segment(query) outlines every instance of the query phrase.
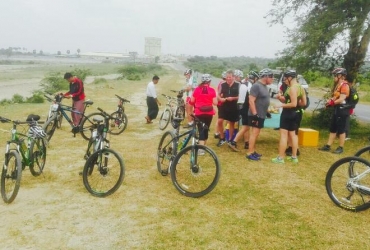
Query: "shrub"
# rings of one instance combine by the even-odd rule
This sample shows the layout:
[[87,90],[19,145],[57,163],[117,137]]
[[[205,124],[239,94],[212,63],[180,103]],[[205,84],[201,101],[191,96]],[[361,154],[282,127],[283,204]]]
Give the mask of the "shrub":
[[93,84],[96,84],[105,83],[108,81],[104,78],[95,78],[93,82]]
[[15,103],[24,103],[25,99],[24,101],[24,97],[18,94],[14,94],[12,98],[12,102]]
[[26,99],[26,102],[29,103],[44,103],[44,99],[43,95],[41,91],[34,91],[32,96]]

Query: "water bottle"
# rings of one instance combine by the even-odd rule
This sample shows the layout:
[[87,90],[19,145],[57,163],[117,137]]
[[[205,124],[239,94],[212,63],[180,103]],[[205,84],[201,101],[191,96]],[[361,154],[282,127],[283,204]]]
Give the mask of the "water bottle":
[[183,137],[185,138],[180,142],[178,144],[178,150],[181,150],[182,146],[183,146],[187,139],[187,137]]

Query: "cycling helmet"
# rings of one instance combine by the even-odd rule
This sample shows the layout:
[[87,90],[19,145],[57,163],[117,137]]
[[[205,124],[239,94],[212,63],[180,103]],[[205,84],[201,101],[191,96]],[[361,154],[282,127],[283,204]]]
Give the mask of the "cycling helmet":
[[243,78],[244,76],[242,71],[237,69],[237,70],[234,71],[234,76],[238,77]]
[[342,75],[347,75],[347,70],[345,68],[337,67],[339,68],[335,68],[332,72],[333,75],[341,74]]
[[285,71],[283,76],[285,77],[289,77],[296,78],[297,76],[297,74],[295,70],[287,70],[286,73]]
[[46,137],[46,133],[44,131],[41,126],[35,125],[31,126],[30,126],[28,133],[28,136],[34,138],[42,138]]
[[258,73],[254,71],[250,71],[248,77],[250,79],[255,79],[255,78],[259,79],[259,74]]
[[201,78],[202,83],[205,82],[210,82],[211,80],[211,75],[209,74],[203,74]]
[[191,74],[192,74],[192,69],[187,69],[184,71],[184,75]]
[[222,76],[223,79],[227,78],[226,77],[226,71],[223,71],[221,76]]
[[267,68],[263,69],[259,72],[260,79],[261,78],[268,76],[272,77],[273,75],[273,73],[271,69]]

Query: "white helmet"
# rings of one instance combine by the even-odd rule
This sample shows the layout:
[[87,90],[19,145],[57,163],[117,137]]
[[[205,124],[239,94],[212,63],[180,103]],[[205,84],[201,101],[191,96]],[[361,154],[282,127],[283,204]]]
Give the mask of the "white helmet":
[[210,82],[211,80],[211,75],[209,74],[203,74],[201,78],[202,83],[205,82]]
[[36,125],[32,125],[32,127],[31,125],[28,132],[28,136],[34,138],[42,138],[46,137],[46,133],[44,131],[41,126]]
[[243,78],[244,76],[242,71],[237,69],[237,70],[234,71],[234,76],[238,77]]
[[226,78],[226,71],[223,71],[221,76],[223,77],[221,78]]

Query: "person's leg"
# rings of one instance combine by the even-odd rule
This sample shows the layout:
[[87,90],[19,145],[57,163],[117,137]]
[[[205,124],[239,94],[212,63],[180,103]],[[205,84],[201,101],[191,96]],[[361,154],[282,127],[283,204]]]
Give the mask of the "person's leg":
[[229,138],[225,138],[228,140],[226,141],[232,141],[233,133],[234,135],[234,130],[235,122],[231,121],[229,121]]
[[151,122],[151,120],[156,118],[156,116],[158,113],[158,106],[154,98],[150,97],[148,97],[147,100],[148,111],[147,116],[147,121],[150,122]]
[[72,112],[72,114],[71,114],[74,125],[77,126],[79,125],[82,118],[82,113],[84,109],[84,100],[80,100],[78,101],[73,101],[73,110],[80,112],[78,113]]
[[256,141],[260,133],[260,128],[254,127],[252,127],[252,129],[249,140],[249,147],[248,152],[247,154],[249,155],[255,153],[255,147]]

